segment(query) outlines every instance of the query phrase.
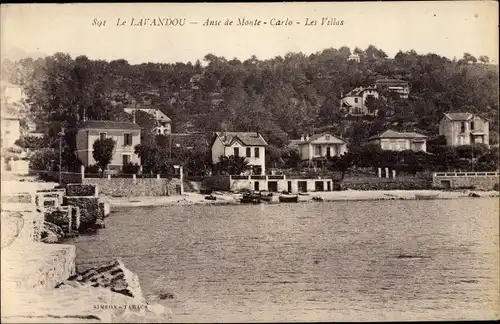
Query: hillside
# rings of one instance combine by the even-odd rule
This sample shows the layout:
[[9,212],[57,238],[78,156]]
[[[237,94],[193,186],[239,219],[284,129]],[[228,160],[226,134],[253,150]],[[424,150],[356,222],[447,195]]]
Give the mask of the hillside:
[[[288,139],[300,137],[302,133],[329,129],[356,143],[390,126],[398,130],[416,131],[432,136],[437,134],[439,121],[443,113],[448,111],[477,113],[489,119],[493,142],[497,141],[499,98],[498,65],[456,62],[434,54],[420,55],[413,51],[398,53],[394,59],[388,59],[382,50],[370,45],[366,50],[354,49],[361,57],[361,62],[346,62],[351,50],[346,47],[336,49],[330,48],[308,56],[298,53],[291,53],[268,60],[259,60],[255,57],[242,61],[207,54],[204,58],[206,66],[202,66],[201,62],[191,63],[160,64],[146,63],[132,66],[125,60],[107,61],[94,61],[82,56],[73,59],[68,55],[60,53],[39,60],[3,61],[1,76],[11,82],[24,86],[39,120],[53,123],[57,128],[60,123],[73,127],[84,109],[89,116],[96,119],[125,118],[110,105],[111,100],[123,101],[125,97],[131,97],[138,101],[148,100],[167,114],[173,121],[174,131],[183,132],[189,123],[202,131],[226,130],[260,131],[271,144],[278,147],[285,145]],[[382,77],[402,79],[412,84],[409,100],[388,98],[378,116],[346,119],[339,106],[339,96],[357,86],[367,86]]]

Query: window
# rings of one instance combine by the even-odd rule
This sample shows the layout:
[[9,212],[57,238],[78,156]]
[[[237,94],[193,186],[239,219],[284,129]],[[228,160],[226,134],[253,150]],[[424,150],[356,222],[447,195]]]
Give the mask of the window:
[[330,136],[328,135],[326,135],[325,138],[326,140],[330,140]]
[[132,144],[132,137],[130,133],[125,133],[124,136],[124,146],[131,146]]
[[234,149],[234,156],[238,157],[239,155],[239,149],[240,148],[236,147]]
[[465,122],[461,122],[461,133],[464,133],[465,131]]
[[131,160],[130,159],[130,155],[128,154],[124,154],[122,157],[122,164],[125,165],[129,164]]
[[327,147],[326,152],[327,157],[331,157],[331,152],[330,147]]
[[321,156],[321,147],[320,145],[316,145],[315,148],[315,155],[317,156]]
[[474,130],[474,124],[473,120],[470,124],[471,131],[472,130]]
[[260,156],[260,152],[259,148],[255,148],[254,151],[254,156],[257,158],[261,157]]
[[251,157],[251,148],[246,148],[246,157]]
[[358,98],[354,98],[354,102],[357,103],[358,103]]
[[99,133],[99,139],[102,140],[106,139],[106,133]]

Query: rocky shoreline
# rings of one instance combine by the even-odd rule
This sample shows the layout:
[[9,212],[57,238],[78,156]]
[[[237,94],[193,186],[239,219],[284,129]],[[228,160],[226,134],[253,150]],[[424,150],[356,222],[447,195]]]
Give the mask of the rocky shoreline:
[[[78,273],[75,266],[76,250],[74,245],[57,244],[72,236],[92,232],[104,227],[104,217],[109,214],[109,205],[97,198],[97,187],[93,196],[78,196],[73,192],[69,199],[53,187],[41,190],[34,190],[36,197],[31,202],[20,199],[4,204],[2,199],[2,260],[1,283],[2,323],[31,323],[62,322],[66,323],[123,322],[163,323],[171,321],[170,311],[162,305],[148,303],[142,292],[137,275],[128,270],[121,260],[113,260]],[[68,199],[77,204],[61,206],[58,202],[63,199]],[[17,197],[31,195],[24,192]],[[14,195],[1,198],[12,199]]]

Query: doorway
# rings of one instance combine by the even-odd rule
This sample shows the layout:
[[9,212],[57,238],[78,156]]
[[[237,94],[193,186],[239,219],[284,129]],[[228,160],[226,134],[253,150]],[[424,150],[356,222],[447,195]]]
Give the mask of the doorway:
[[269,181],[268,184],[268,191],[271,192],[278,192],[278,182],[276,181]]
[[446,189],[451,189],[451,180],[441,180],[440,182],[443,188]]
[[254,190],[256,191],[260,191],[260,183],[259,181],[255,181],[254,184]]
[[327,181],[327,191],[331,191],[331,182],[329,181]]
[[298,191],[301,192],[307,192],[307,181],[298,181]]
[[289,190],[287,190],[290,194],[292,191],[292,181],[288,181],[288,182],[287,186],[288,185],[287,189]]

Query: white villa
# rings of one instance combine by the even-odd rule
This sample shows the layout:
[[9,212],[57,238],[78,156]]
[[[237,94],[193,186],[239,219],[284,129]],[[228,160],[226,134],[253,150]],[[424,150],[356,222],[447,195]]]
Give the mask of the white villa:
[[320,134],[316,134],[311,136],[307,135],[303,135],[297,145],[299,148],[299,153],[301,160],[307,160],[312,161],[316,159],[321,158],[337,156],[339,157],[343,154],[347,152],[347,142],[341,138],[332,134],[328,133],[322,133]]
[[259,133],[253,132],[215,132],[212,142],[212,163],[214,164],[218,163],[220,156],[241,156],[246,158],[252,168],[251,173],[257,175],[265,175],[265,148],[268,144]]
[[406,150],[421,151],[426,152],[427,136],[418,133],[412,132],[397,132],[389,129],[379,134],[369,138],[369,143],[378,145],[383,150],[401,151]]

